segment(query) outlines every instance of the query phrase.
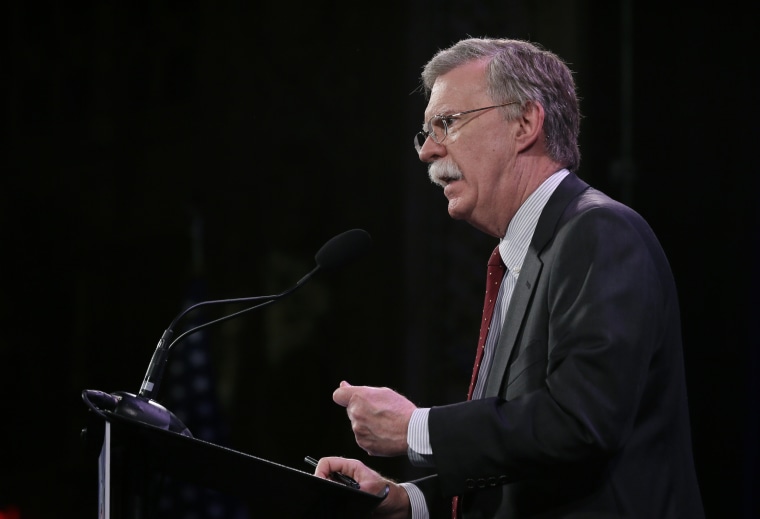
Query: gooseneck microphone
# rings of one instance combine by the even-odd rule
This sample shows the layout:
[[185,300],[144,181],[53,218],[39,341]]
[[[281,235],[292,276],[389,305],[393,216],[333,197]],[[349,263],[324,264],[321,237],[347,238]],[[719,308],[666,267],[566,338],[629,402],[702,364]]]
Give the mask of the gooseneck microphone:
[[[141,422],[188,436],[193,436],[185,425],[172,413],[155,400],[158,393],[170,350],[180,341],[189,335],[209,326],[225,321],[270,304],[292,293],[303,285],[319,271],[336,269],[352,262],[366,254],[370,249],[372,241],[370,235],[362,229],[352,229],[335,236],[325,243],[315,255],[316,266],[292,287],[278,294],[273,295],[204,301],[193,305],[179,313],[164,332],[159,340],[140,389],[137,395],[121,391],[110,394],[96,390],[83,390],[82,397],[85,403],[95,412],[107,411],[125,418]],[[201,307],[211,305],[253,303],[257,304],[197,326],[186,331],[174,338],[174,330],[181,319],[191,312]]]

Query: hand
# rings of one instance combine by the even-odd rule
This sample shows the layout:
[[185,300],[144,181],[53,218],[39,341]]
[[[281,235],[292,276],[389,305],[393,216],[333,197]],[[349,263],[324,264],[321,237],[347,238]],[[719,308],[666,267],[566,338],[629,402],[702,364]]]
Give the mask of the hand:
[[402,487],[394,482],[383,477],[357,460],[338,457],[326,457],[319,460],[314,475],[328,480],[330,472],[339,472],[356,480],[359,484],[362,491],[376,495],[383,495],[387,485],[390,490],[387,496],[373,512],[372,517],[377,518],[399,519],[411,517],[411,507],[408,495]]
[[351,422],[357,444],[370,455],[377,456],[396,456],[405,455],[408,449],[407,436],[408,426],[412,413],[417,407],[403,396],[387,388],[379,388],[363,386],[352,386],[344,380],[333,394],[333,400],[338,404],[346,408],[348,416]]

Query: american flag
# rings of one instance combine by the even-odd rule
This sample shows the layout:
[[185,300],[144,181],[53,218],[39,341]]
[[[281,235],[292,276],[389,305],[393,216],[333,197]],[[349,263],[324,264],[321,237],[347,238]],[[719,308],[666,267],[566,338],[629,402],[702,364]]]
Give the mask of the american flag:
[[[188,428],[194,437],[218,445],[226,446],[228,439],[228,429],[219,401],[211,347],[207,330],[203,329],[187,336],[171,348],[162,389],[162,404],[176,415]],[[249,515],[245,504],[240,500],[200,486],[166,479],[161,485],[160,496],[156,504],[158,517],[169,519],[248,519]],[[197,279],[190,283],[188,306],[202,300],[205,291],[203,280]],[[198,309],[183,329],[188,329],[201,323],[202,312]]]

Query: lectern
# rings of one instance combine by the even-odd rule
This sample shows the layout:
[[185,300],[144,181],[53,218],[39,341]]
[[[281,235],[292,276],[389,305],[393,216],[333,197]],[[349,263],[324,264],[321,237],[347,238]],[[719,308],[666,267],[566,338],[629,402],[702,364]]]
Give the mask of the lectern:
[[160,496],[163,481],[176,481],[196,485],[240,500],[247,505],[250,519],[267,518],[361,519],[369,516],[371,511],[383,498],[273,462],[188,436],[122,417],[107,411],[95,412],[89,411],[85,431],[86,448],[99,462],[98,503],[98,519],[151,519],[158,516],[154,504]]
[[[182,339],[202,329],[268,305],[294,292],[319,271],[339,268],[366,253],[371,245],[370,235],[362,229],[352,229],[330,239],[315,255],[316,266],[291,288],[275,295],[204,301],[194,304],[179,313],[161,336],[137,395],[121,391],[111,394],[95,390],[83,390],[84,402],[90,407],[85,434],[87,450],[96,455],[99,463],[99,519],[150,519],[157,516],[157,502],[167,481],[179,481],[239,498],[248,504],[250,518],[304,518],[357,519],[369,516],[370,512],[385,496],[380,497],[304,472],[194,438],[185,425],[172,413],[155,400],[171,348]],[[209,305],[243,304],[254,305],[194,327],[175,337],[175,330],[180,320],[190,312]]]

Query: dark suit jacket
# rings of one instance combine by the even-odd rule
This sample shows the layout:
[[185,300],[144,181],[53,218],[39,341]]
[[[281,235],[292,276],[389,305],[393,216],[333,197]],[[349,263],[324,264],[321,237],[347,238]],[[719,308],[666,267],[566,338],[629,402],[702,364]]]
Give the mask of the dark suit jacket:
[[673,277],[667,260],[653,232],[641,216],[569,174],[556,189],[541,214],[512,297],[482,400],[431,408],[428,425],[438,475],[415,482],[425,494],[433,518],[450,515],[450,496],[461,494],[465,519],[490,518],[702,518],[703,512],[693,461],[681,342],[679,308]]

